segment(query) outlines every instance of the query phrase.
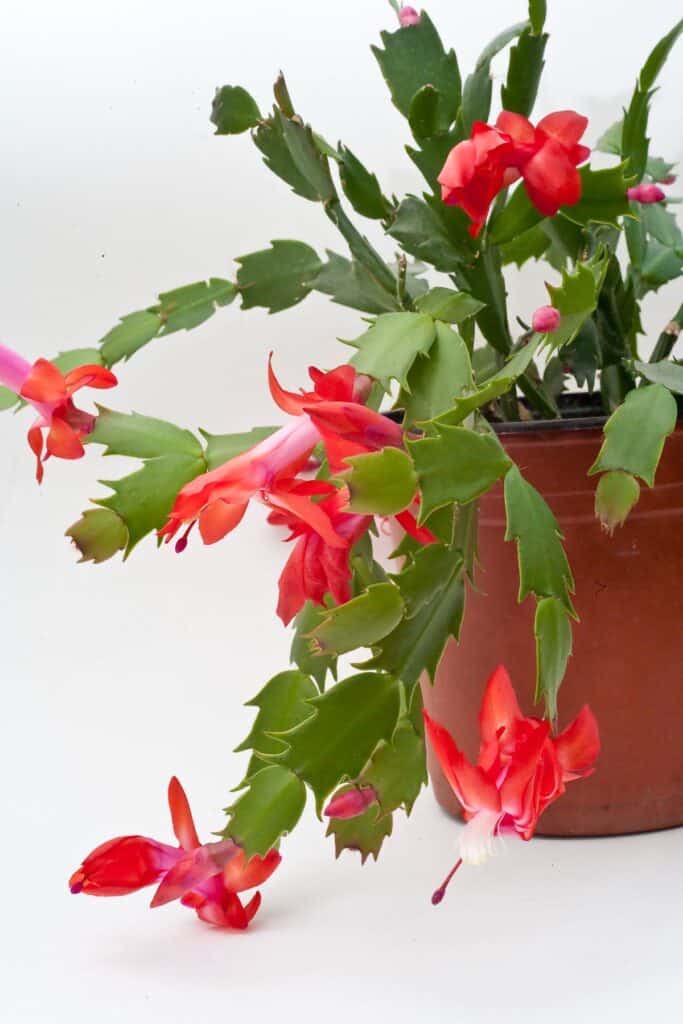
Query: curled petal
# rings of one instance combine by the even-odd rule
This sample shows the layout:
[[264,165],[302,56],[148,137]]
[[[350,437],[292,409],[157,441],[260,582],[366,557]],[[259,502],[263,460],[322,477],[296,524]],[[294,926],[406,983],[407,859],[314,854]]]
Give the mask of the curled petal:
[[83,892],[89,895],[104,896],[116,896],[128,894],[155,883],[172,867],[179,855],[174,848],[142,836],[136,835],[115,838],[106,842],[95,849],[86,857],[81,866],[72,876],[68,883],[73,894]]
[[471,765],[456,745],[453,739],[446,729],[430,718],[427,712],[423,710],[428,736],[443,772],[465,811],[471,814],[480,810],[499,811],[501,806],[499,793],[494,783],[490,781],[479,767]]
[[34,363],[25,380],[20,393],[22,397],[30,401],[45,404],[64,402],[68,396],[64,376],[52,363],[44,359],[39,359]]
[[278,850],[272,849],[263,857],[256,855],[246,862],[244,851],[239,851],[236,856],[230,859],[223,869],[223,879],[226,889],[238,893],[262,885],[273,873],[281,862],[282,858]]
[[579,173],[571,159],[570,155],[561,143],[549,139],[525,165],[523,174],[526,190],[532,203],[545,216],[554,216],[561,206],[571,206],[576,204],[581,196],[581,179]]
[[231,504],[221,499],[217,499],[211,502],[199,513],[198,520],[199,531],[205,544],[212,544],[222,539],[238,525],[246,512],[247,504]]
[[118,382],[116,377],[109,369],[97,364],[88,364],[74,369],[65,374],[64,379],[68,393],[72,393],[84,387],[89,387],[99,389],[106,389],[116,386]]
[[590,708],[586,704],[573,721],[554,741],[555,750],[566,782],[590,775],[594,770],[594,764],[600,752],[600,738],[597,722]]
[[278,381],[272,366],[272,359],[273,353],[269,353],[268,368],[268,382],[271,395],[276,405],[288,414],[296,416],[301,414],[303,407],[310,398],[304,394],[299,394],[285,390]]
[[85,450],[78,433],[72,426],[59,416],[54,415],[51,420],[50,427],[46,441],[46,449],[49,454],[64,459],[71,460],[81,458],[84,454]]
[[314,385],[314,393],[323,401],[360,401],[356,393],[357,375],[354,367],[348,364],[343,364],[330,371],[324,372],[314,367],[309,367],[309,374]]
[[42,430],[40,424],[35,424],[28,430],[28,442],[31,449],[36,457],[37,462],[36,469],[36,478],[38,483],[41,484],[44,474],[44,469],[42,460],[43,440]]

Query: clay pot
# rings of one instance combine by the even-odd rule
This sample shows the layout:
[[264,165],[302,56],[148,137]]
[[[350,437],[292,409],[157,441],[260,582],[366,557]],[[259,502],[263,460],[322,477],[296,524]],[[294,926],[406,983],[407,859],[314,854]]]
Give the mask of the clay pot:
[[[642,487],[640,501],[625,525],[610,538],[600,528],[593,511],[595,480],[585,474],[597,455],[602,437],[599,420],[526,425],[521,432],[500,431],[501,440],[528,480],[544,495],[560,524],[576,583],[575,606],[582,620],[574,629],[574,652],[559,696],[561,728],[588,702],[601,725],[602,753],[594,776],[568,786],[566,793],[541,816],[538,833],[557,836],[614,835],[683,825],[683,426],[666,443],[654,488]],[[522,605],[517,604],[518,578],[515,543],[504,541],[505,524],[502,485],[481,499],[479,593],[469,590],[460,644],[450,643],[439,667],[434,688],[423,680],[424,703],[431,715],[448,728],[469,757],[476,758],[478,746],[477,716],[485,681],[498,662],[507,665],[526,714],[541,713],[532,703],[535,676],[534,601],[530,596]],[[458,804],[430,751],[429,768],[438,802],[449,812],[458,813]]]

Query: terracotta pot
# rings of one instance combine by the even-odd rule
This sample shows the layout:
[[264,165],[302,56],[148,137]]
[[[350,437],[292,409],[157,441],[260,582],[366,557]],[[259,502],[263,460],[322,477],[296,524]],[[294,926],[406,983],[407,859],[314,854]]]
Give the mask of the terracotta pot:
[[[564,796],[541,816],[538,833],[558,836],[607,835],[654,830],[683,824],[683,429],[680,425],[665,447],[653,490],[643,485],[640,502],[624,526],[607,537],[593,516],[595,479],[585,476],[602,443],[599,421],[559,423],[554,430],[545,423],[517,433],[499,432],[503,443],[528,480],[544,495],[559,521],[576,582],[575,605],[582,621],[574,629],[574,650],[560,694],[560,728],[589,702],[601,728],[602,753],[594,776],[569,785]],[[485,681],[498,662],[507,665],[527,713],[534,713],[535,645],[533,634],[534,600],[517,603],[518,579],[515,543],[504,541],[505,519],[501,485],[480,502],[480,594],[470,589],[460,644],[450,643],[438,670],[435,686],[423,681],[424,702],[431,715],[451,730],[466,753],[473,758],[478,754],[477,715]],[[458,803],[431,755],[429,767],[437,799],[449,812],[458,813]]]

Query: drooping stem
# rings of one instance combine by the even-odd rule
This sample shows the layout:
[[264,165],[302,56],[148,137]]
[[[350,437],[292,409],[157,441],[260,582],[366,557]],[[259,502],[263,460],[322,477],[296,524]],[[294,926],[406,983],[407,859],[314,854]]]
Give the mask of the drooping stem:
[[346,214],[338,198],[338,196],[324,203],[324,208],[328,217],[336,226],[346,241],[352,254],[378,282],[385,289],[394,297],[397,292],[397,280],[395,276],[379,254],[370,243],[356,228]]
[[658,339],[649,361],[655,363],[664,359],[670,355],[683,328],[683,303],[672,319],[663,330]]

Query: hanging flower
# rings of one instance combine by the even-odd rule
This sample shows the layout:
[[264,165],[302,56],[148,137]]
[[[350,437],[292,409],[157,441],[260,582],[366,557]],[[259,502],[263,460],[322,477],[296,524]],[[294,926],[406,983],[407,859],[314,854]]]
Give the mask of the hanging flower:
[[120,896],[160,883],[150,905],[156,907],[179,898],[183,905],[194,909],[201,920],[217,926],[245,929],[260,906],[261,898],[258,891],[244,907],[238,894],[263,884],[280,864],[281,856],[277,850],[272,850],[263,858],[254,855],[248,862],[241,847],[231,840],[200,844],[185,792],[177,779],[173,776],[168,787],[168,798],[174,833],[179,843],[177,847],[138,835],[113,838],[91,852],[69,881],[71,892],[97,896]]
[[481,740],[478,761],[473,766],[461,752],[448,731],[424,713],[428,736],[445,776],[463,808],[466,824],[459,838],[459,857],[454,867],[432,898],[433,903],[440,902],[451,879],[461,864],[480,864],[492,854],[495,837],[514,833],[526,841],[532,838],[541,812],[564,792],[566,783],[592,774],[600,748],[598,726],[587,705],[558,737],[551,736],[549,722],[522,715],[508,674],[502,666],[494,671],[486,685],[479,718]]
[[293,490],[293,481],[308,462],[316,445],[324,440],[331,467],[338,468],[348,456],[376,450],[390,443],[402,444],[401,427],[360,404],[360,396],[366,397],[368,378],[358,375],[352,366],[344,365],[326,373],[311,367],[309,372],[314,384],[313,392],[292,393],[281,388],[269,364],[269,383],[272,396],[279,408],[295,417],[291,423],[274,432],[271,436],[217,468],[194,479],[179,492],[167,522],[158,534],[170,541],[185,523],[187,531],[176,544],[176,550],[183,550],[191,528],[196,521],[204,543],[211,544],[221,540],[239,524],[251,499],[256,497],[268,505],[276,498],[281,505],[291,504],[293,513],[326,534],[326,525],[314,502]]
[[[82,411],[73,404],[72,395],[83,387],[106,389],[117,385],[117,379],[112,372],[100,365],[83,365],[64,374],[52,363],[41,358],[32,365],[7,347],[0,345],[0,382],[32,405],[40,415],[28,432],[28,442],[37,460],[36,477],[39,483],[43,480],[43,462],[50,456],[66,459],[77,459],[85,455],[82,440],[94,427],[96,416]],[[43,437],[44,430],[46,434],[45,443]]]
[[446,204],[460,206],[471,218],[470,235],[477,236],[486,220],[492,202],[499,192],[521,176],[530,201],[545,216],[554,216],[561,206],[575,205],[581,197],[581,179],[576,166],[588,158],[590,150],[579,143],[587,125],[587,119],[573,111],[560,111],[549,114],[534,127],[524,116],[503,110],[493,127],[477,121],[473,126],[470,139],[459,143],[452,149],[438,178],[442,188],[442,199]]

